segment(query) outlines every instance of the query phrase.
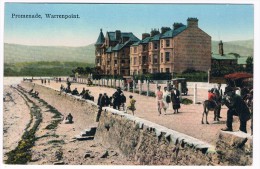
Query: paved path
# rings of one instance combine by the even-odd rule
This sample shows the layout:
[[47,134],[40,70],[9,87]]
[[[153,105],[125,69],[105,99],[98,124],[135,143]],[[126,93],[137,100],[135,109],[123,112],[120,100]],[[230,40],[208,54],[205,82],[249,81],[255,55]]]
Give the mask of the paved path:
[[[128,104],[129,99],[129,95],[133,95],[133,97],[137,100],[135,116],[137,116],[156,123],[174,130],[180,132],[184,133],[191,136],[204,141],[210,144],[215,145],[216,139],[220,129],[225,127],[226,116],[227,108],[222,106],[221,114],[222,118],[220,122],[214,124],[213,117],[213,112],[210,112],[208,117],[209,125],[201,124],[201,120],[202,116],[203,108],[202,104],[181,105],[180,113],[174,115],[172,108],[168,109],[166,115],[163,114],[159,116],[156,107],[156,99],[153,97],[142,96],[138,94],[128,92],[124,92]],[[89,87],[84,84],[72,83],[71,87],[72,91],[76,86],[79,92],[81,92],[83,88],[91,90],[91,95],[95,96],[95,102],[97,102],[98,94],[106,92],[110,97],[115,91],[115,89],[111,88],[95,86]],[[198,100],[203,100],[207,98],[207,89],[198,89]],[[58,90],[59,90],[61,84],[66,86],[65,82],[58,83],[51,81],[50,85],[46,84],[45,86]],[[234,116],[233,126],[234,130],[238,130],[238,118]],[[182,96],[188,98],[192,100],[193,96],[191,93],[187,96]],[[34,83],[41,84],[40,80],[34,82]],[[249,126],[252,124],[248,124],[248,132],[250,130]]]

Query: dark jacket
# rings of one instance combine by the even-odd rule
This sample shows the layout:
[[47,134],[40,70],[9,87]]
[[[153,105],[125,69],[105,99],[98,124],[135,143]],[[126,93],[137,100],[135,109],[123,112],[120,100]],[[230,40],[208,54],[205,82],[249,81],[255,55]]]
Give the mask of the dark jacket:
[[239,117],[241,121],[248,121],[250,118],[250,113],[249,109],[243,99],[238,95],[234,94],[232,97],[231,95],[230,102],[227,106],[228,108],[233,109],[235,110]]
[[102,107],[105,106],[109,106],[110,102],[110,100],[108,96],[103,95],[101,98],[101,102],[100,106]]

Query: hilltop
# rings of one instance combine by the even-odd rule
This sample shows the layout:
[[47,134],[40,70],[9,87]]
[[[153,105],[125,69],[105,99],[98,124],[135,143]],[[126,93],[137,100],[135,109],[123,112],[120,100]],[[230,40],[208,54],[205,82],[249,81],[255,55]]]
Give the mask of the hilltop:
[[[243,40],[239,41],[235,41],[223,42],[224,53],[226,54],[231,53],[237,53],[241,56],[253,56],[254,48],[254,41],[252,40]],[[212,52],[214,53],[218,53],[218,45],[219,41],[212,41]]]
[[4,62],[7,63],[28,62],[49,61],[71,62],[75,62],[94,63],[95,59],[95,49],[94,44],[88,45],[89,46],[77,47],[72,47],[50,46],[29,46],[25,45],[11,44],[5,43],[4,46]]
[[[28,62],[49,61],[72,62],[76,61],[77,62],[91,63],[95,63],[95,48],[94,44],[86,46],[80,47],[71,47],[49,46],[32,46],[12,44],[4,43],[4,62],[7,63]],[[241,41],[236,41],[224,42],[224,53],[237,53],[243,56],[253,56],[253,40],[245,40]],[[212,41],[212,53],[218,53],[218,41]]]

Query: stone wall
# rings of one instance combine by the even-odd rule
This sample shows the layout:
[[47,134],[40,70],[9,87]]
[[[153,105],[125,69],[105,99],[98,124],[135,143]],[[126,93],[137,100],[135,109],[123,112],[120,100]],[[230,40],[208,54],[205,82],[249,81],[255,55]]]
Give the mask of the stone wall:
[[248,165],[252,165],[253,159],[253,137],[248,134],[241,132],[225,132],[221,131],[219,135],[219,137],[216,143],[216,149],[218,153],[218,162],[222,165],[242,165],[240,166]]
[[213,146],[194,138],[151,122],[110,108],[105,108],[101,115],[95,138],[95,140],[109,147],[117,148],[128,158],[137,162],[142,165],[215,165],[217,154]]
[[[220,132],[215,147],[197,139],[154,123],[108,107],[104,107],[100,117],[95,137],[95,142],[102,142],[102,145],[115,148],[122,152],[125,156],[141,165],[222,165],[252,165],[253,147],[253,140],[251,135],[240,132]],[[74,108],[80,116],[84,115],[94,121],[96,120],[97,110],[97,104],[91,101],[82,99],[79,97],[63,93],[59,96],[59,91],[55,91],[46,87],[35,85],[35,88],[41,92],[48,90],[51,97],[56,97],[67,102],[71,106],[77,106]],[[80,119],[79,117],[78,120],[83,120],[82,124],[87,123],[81,128],[85,128],[91,122],[86,118]],[[56,107],[57,103],[53,102],[52,105]],[[49,98],[43,98],[47,100]]]

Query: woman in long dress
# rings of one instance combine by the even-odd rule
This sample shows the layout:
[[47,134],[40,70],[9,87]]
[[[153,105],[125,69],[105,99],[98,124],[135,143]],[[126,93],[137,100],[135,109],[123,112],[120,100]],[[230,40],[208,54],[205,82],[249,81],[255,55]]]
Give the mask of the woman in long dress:
[[174,85],[173,88],[171,91],[171,97],[172,105],[174,110],[174,114],[177,113],[178,113],[178,109],[180,109],[180,97],[179,99],[180,93],[179,91]]
[[167,87],[164,87],[163,98],[163,104],[164,114],[166,114],[167,110],[169,107],[169,102],[170,100],[167,101],[167,95],[169,100],[170,98],[170,93],[167,89]]

